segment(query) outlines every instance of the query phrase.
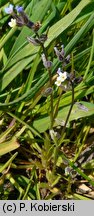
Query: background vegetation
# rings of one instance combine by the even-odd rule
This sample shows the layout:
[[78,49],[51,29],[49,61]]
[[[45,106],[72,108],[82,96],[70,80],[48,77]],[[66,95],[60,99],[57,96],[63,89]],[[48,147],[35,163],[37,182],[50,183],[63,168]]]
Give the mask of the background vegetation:
[[[0,0],[0,87],[0,200],[25,199],[57,199],[94,199],[94,123],[93,116],[94,118],[94,54],[94,32],[93,28],[94,24],[94,0],[35,0],[11,0],[10,2],[6,0]],[[75,71],[77,77],[81,77],[84,79],[75,85],[75,102],[60,146],[56,146],[54,136],[50,135],[49,131],[50,123],[50,96],[46,97],[44,95],[45,90],[49,85],[49,78],[48,73],[44,67],[41,58],[42,50],[40,46],[35,46],[27,41],[26,37],[30,36],[34,37],[34,33],[26,26],[22,28],[18,27],[10,28],[8,25],[11,16],[4,13],[4,8],[8,6],[8,2],[14,5],[19,5],[23,6],[30,19],[34,22],[40,21],[42,25],[39,31],[39,34],[45,33],[48,28],[48,38],[44,45],[50,58],[53,63],[52,72],[54,95],[54,106],[57,104],[60,91],[54,84],[57,70],[60,64],[54,52],[54,45],[59,47],[64,44],[66,57],[69,53],[71,57],[70,63],[65,68],[68,73]],[[62,122],[66,120],[71,102],[72,94],[71,90],[62,93],[59,105],[57,120],[54,125],[54,131],[60,135],[63,127]]]

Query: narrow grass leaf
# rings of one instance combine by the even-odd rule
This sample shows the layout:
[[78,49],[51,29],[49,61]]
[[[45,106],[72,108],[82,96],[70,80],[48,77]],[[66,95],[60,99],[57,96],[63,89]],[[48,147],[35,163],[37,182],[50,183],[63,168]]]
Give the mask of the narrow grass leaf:
[[2,173],[9,165],[10,167],[10,165],[16,157],[18,154],[18,152],[14,153],[16,154],[13,154],[11,158],[1,167],[0,168],[0,173]]
[[0,156],[5,155],[5,154],[10,152],[18,148],[19,148],[20,145],[19,144],[16,139],[17,138],[13,138],[9,141],[7,141],[0,144]]

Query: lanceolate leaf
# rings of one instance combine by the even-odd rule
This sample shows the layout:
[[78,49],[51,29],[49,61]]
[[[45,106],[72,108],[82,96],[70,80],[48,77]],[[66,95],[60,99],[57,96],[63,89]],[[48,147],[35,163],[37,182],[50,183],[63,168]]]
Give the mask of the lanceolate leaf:
[[75,9],[70,12],[70,13],[60,20],[50,28],[48,36],[49,40],[47,41],[46,46],[55,39],[65,30],[67,29],[65,28],[68,28],[76,18],[84,7],[92,1],[90,0],[85,0],[87,1],[82,0],[78,5],[78,6],[74,8]]
[[[87,1],[82,0],[74,10],[73,10],[67,15],[55,24],[49,29],[48,40],[45,45],[46,46],[47,46],[56,38],[67,28],[71,25],[71,24],[76,18],[84,7],[91,2],[89,1],[91,0],[85,0]],[[15,55],[14,56],[13,58],[9,59],[6,65],[5,69],[8,70],[6,69],[10,67],[18,61],[23,58],[27,55],[32,55],[32,47],[31,49],[30,47],[31,51],[27,48],[29,46],[27,46],[22,49],[21,50],[20,52]],[[1,90],[1,91],[13,80],[9,79],[8,82],[4,78],[4,82],[2,81],[0,81],[4,83],[5,82],[8,84],[6,85],[2,85]],[[30,63],[31,60],[28,60],[27,58],[27,64]],[[20,67],[17,67],[18,71],[17,75],[19,72],[20,74],[19,68]],[[6,71],[6,76],[7,78],[7,73],[10,73]],[[38,49],[39,48],[36,48],[36,52]],[[14,72],[12,73],[15,73],[15,69]],[[17,76],[12,76],[15,77]],[[23,36],[24,38],[24,35]]]
[[1,156],[14,150],[18,148],[19,148],[20,145],[19,144],[15,138],[11,139],[10,141],[6,141],[6,142],[0,144],[0,156]]
[[[94,104],[93,104],[86,102],[81,101],[80,103],[75,103],[75,105],[73,107],[69,120],[69,122],[73,120],[76,120],[81,118],[90,116],[94,114]],[[37,120],[35,120],[33,125],[38,131],[43,132],[47,130],[48,128],[49,130],[50,122],[50,117],[46,116],[46,117],[44,116]],[[70,106],[67,106],[65,107],[60,110],[59,109],[58,116],[57,115],[56,120],[54,126],[58,126],[59,125],[63,126],[67,116]]]

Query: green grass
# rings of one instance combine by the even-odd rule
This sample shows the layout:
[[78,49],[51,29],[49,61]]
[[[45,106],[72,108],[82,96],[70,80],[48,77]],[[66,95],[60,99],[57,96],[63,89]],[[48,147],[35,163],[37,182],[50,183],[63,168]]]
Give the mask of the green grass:
[[[57,1],[45,0],[35,1],[13,0],[13,4],[23,6],[28,17],[34,22],[40,21],[42,25],[38,32],[39,36],[48,32],[46,41],[44,45],[47,56],[53,63],[51,71],[47,70],[43,65],[41,57],[43,51],[41,46],[35,46],[27,41],[26,36],[36,37],[35,32],[25,26],[23,27],[14,27],[12,30],[8,25],[11,16],[5,14],[4,9],[8,4],[8,1],[0,1],[0,90],[0,200],[19,200],[29,200],[42,199],[46,200],[53,199],[80,199],[78,200],[94,199],[94,158],[93,151],[94,123],[93,119],[94,115],[94,42],[94,32],[93,28],[94,24],[94,1],[88,0],[70,0]],[[65,92],[55,86],[57,68],[62,66],[55,54],[54,49],[54,45],[59,47],[64,43],[66,57],[69,53],[71,57],[70,62],[63,68],[70,74],[76,72],[76,78],[82,77],[82,81],[74,84],[74,104],[67,122],[66,121],[72,101],[72,90],[71,88]],[[50,85],[53,89],[51,96],[45,97],[45,91]],[[84,149],[87,152],[85,161],[80,159],[80,155],[85,158]],[[53,134],[53,130],[58,133],[59,139]],[[53,120],[54,112],[57,119]],[[87,191],[84,190],[84,186],[87,186]],[[82,185],[83,190],[79,190]]]

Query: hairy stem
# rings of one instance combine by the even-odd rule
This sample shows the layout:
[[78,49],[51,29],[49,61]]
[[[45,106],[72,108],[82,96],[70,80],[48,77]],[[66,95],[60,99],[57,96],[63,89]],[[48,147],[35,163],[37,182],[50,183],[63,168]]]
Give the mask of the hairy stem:
[[[51,105],[50,121],[50,129],[52,129],[53,125],[53,91],[50,96],[51,102],[50,106]],[[39,42],[44,54],[45,54],[46,60],[47,62],[48,60],[47,53],[43,43],[40,41]],[[50,86],[52,89],[52,82],[51,69],[50,68],[46,69],[48,70],[49,78]],[[37,34],[36,32],[36,36],[39,38],[38,32]]]

